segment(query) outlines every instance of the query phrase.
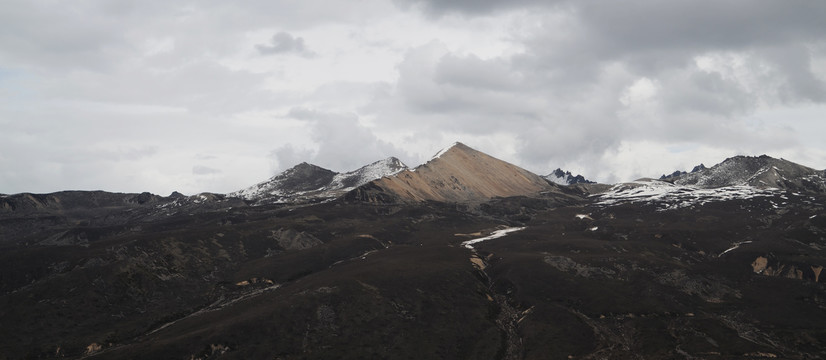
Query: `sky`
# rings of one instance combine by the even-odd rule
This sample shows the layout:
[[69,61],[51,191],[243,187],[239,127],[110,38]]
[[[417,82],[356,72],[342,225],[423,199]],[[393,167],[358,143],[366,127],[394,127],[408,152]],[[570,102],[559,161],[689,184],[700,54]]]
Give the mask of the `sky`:
[[341,172],[394,155],[413,168],[456,141],[543,175],[560,168],[599,182],[613,183],[716,164],[731,156],[768,154],[821,170],[826,164],[826,2],[758,0],[631,0],[627,1],[567,0],[359,0],[335,2],[324,0],[175,1],[51,0],[0,0],[0,193],[44,193],[65,190],[171,193],[229,192],[251,186],[303,161]]

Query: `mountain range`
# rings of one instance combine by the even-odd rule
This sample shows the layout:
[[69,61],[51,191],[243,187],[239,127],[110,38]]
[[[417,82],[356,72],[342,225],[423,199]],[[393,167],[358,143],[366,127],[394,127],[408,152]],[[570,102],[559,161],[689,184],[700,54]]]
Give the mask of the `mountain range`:
[[457,142],[414,169],[391,157],[342,174],[303,162],[259,184],[228,194],[203,193],[191,196],[69,191],[46,194],[0,195],[0,359],[36,358],[145,359],[314,359],[413,358],[530,359],[751,359],[768,358],[813,359],[826,357],[826,287],[820,277],[826,262],[826,172],[768,156],[735,156],[715,165],[656,179],[646,178],[620,184],[597,184],[559,169],[543,177]]

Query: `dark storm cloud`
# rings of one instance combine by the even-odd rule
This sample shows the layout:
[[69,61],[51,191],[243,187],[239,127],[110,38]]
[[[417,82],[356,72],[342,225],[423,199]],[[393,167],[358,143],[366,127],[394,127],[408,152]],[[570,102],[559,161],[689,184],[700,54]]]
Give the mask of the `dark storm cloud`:
[[727,47],[761,43],[774,43],[792,40],[813,40],[826,29],[826,22],[822,21],[826,15],[826,4],[818,1],[785,2],[769,0],[684,0],[662,1],[655,0],[609,1],[587,0],[558,0],[554,1],[534,0],[501,1],[489,0],[395,0],[403,7],[419,4],[426,11],[437,14],[454,13],[476,16],[488,16],[505,11],[538,7],[546,10],[564,10],[574,15],[594,31],[591,35],[598,34],[606,40],[594,45],[608,52],[634,52],[644,48],[679,48],[687,45]]
[[724,116],[732,116],[746,113],[757,106],[757,97],[748,90],[744,88],[737,82],[725,79],[720,73],[681,69],[681,70],[659,75],[665,85],[661,90],[661,99],[663,106],[667,111],[676,112],[694,112],[712,114],[718,114]]
[[307,57],[314,56],[314,53],[307,48],[303,38],[294,36],[286,32],[278,32],[271,38],[269,43],[265,45],[261,44],[256,45],[255,47],[258,52],[263,55],[295,54]]
[[776,95],[783,101],[792,102],[803,100],[818,102],[826,102],[826,83],[815,75],[812,71],[812,51],[808,46],[797,43],[760,49],[760,55],[777,70],[780,76],[777,80],[778,84]]
[[[593,79],[600,66],[613,61],[620,61],[636,72],[653,74],[670,68],[683,66],[695,56],[714,51],[753,51],[780,44],[820,41],[826,36],[826,22],[821,21],[826,15],[826,3],[808,3],[812,5],[793,6],[780,2],[702,1],[667,1],[600,2],[587,1],[572,3],[564,22],[553,18],[545,18],[536,32],[524,39],[530,50],[516,60],[550,74],[559,69],[564,69],[553,74],[555,78],[570,82]],[[798,58],[807,58],[807,53],[791,54]]]
[[562,1],[546,0],[513,0],[509,1],[493,0],[395,0],[396,3],[403,7],[408,7],[411,5],[422,6],[425,11],[432,15],[440,15],[456,13],[462,13],[476,15],[488,14],[495,11],[517,8],[528,6],[541,5],[545,6]]
[[[515,57],[525,66],[550,72],[567,81],[578,81],[592,79],[599,66],[611,61],[621,61],[641,72],[655,72],[675,66],[683,66],[692,56],[718,50],[733,51],[761,49],[779,44],[815,42],[822,42],[826,35],[826,3],[813,1],[789,3],[765,0],[755,1],[738,0],[668,1],[640,0],[624,2],[587,1],[562,1],[554,2],[532,1],[517,2],[473,1],[422,1],[409,1],[423,4],[428,9],[436,11],[452,11],[469,15],[487,15],[528,4],[544,5],[545,9],[536,14],[555,14],[547,17],[539,16],[539,26],[523,40],[528,49],[523,57]],[[789,53],[793,61],[806,62],[808,52]]]
[[[726,1],[638,1],[622,2],[584,1],[533,2],[440,1],[406,1],[433,15],[460,14],[470,17],[493,16],[512,10],[523,11],[532,7],[522,31],[514,33],[512,40],[525,49],[510,56],[481,59],[472,56],[421,49],[409,52],[400,66],[396,93],[408,109],[430,116],[434,124],[444,120],[440,127],[467,132],[514,133],[520,140],[518,155],[525,164],[540,167],[543,163],[588,157],[615,151],[624,140],[665,142],[688,141],[712,146],[751,147],[758,143],[770,150],[792,146],[793,140],[788,133],[772,138],[745,129],[742,117],[752,114],[763,104],[822,102],[826,99],[825,82],[813,72],[814,45],[823,45],[826,33],[826,2]],[[643,78],[655,86],[646,98],[634,93],[630,86]],[[630,94],[639,97],[626,102],[619,101]],[[475,119],[463,118],[470,113]]]
[[669,1],[640,0],[628,2],[608,2],[584,1],[576,14],[599,42],[591,45],[602,48],[602,54],[635,53],[648,50],[724,48],[729,50],[749,46],[756,46],[794,41],[809,41],[819,39],[826,29],[826,24],[822,20],[826,14],[826,4],[814,1],[789,3],[766,0],[691,1],[685,0]]

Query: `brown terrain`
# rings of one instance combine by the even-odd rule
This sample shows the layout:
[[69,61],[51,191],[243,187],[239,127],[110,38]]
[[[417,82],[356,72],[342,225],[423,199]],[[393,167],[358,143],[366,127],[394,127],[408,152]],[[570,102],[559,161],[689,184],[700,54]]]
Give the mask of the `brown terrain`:
[[383,178],[373,182],[369,187],[360,189],[352,197],[371,202],[380,202],[384,198],[390,197],[406,202],[432,201],[462,203],[480,203],[495,197],[522,196],[536,196],[544,192],[561,192],[558,188],[539,176],[526,170],[473,149],[461,143],[457,143],[437,157],[413,170],[407,170],[393,176]]

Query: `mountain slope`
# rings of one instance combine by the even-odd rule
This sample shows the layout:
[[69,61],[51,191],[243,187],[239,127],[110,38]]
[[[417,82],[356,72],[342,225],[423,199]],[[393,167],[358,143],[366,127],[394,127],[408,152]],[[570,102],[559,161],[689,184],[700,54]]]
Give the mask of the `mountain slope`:
[[763,155],[758,157],[740,156],[729,158],[710,168],[676,177],[673,182],[679,185],[692,185],[702,188],[717,188],[721,187],[747,185],[759,188],[774,188],[800,191],[817,192],[821,193],[826,192],[826,172],[817,170],[783,159],[777,159]]
[[239,197],[258,204],[269,203],[291,203],[314,202],[335,198],[357,187],[379,178],[395,174],[408,168],[400,160],[394,157],[390,157],[370,164],[351,172],[339,173],[304,162],[277,175],[268,180],[244,189],[228,194],[231,197]]
[[480,202],[496,197],[536,195],[546,191],[560,191],[541,177],[528,171],[475,150],[461,143],[457,143],[449,148],[439,152],[433,159],[415,169],[401,172],[393,176],[377,180],[348,194],[348,198],[372,202],[385,202],[393,199],[408,202],[434,201],[467,203]]

